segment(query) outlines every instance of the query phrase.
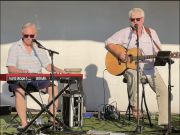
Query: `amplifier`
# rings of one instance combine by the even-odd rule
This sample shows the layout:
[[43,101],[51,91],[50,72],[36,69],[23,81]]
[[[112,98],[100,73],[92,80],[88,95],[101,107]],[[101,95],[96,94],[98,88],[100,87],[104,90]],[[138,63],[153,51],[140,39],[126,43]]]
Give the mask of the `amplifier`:
[[64,123],[65,124],[70,127],[81,127],[83,124],[83,98],[81,94],[63,94],[62,97],[62,115]]
[[0,115],[9,115],[11,113],[12,109],[13,108],[9,105],[0,105]]

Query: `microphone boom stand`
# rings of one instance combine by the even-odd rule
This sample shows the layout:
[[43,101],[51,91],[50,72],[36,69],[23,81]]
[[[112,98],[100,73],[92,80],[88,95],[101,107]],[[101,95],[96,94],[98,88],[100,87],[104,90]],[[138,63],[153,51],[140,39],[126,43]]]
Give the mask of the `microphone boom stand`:
[[139,115],[139,38],[138,29],[138,25],[137,24],[134,26],[136,31],[137,37],[137,41],[136,39],[137,43],[136,46],[137,44],[137,60],[136,64],[137,70],[137,124],[136,131],[137,133],[141,133],[141,130],[142,128],[140,124]]
[[170,89],[174,86],[171,85],[171,66],[172,62],[170,58],[167,60],[168,66],[168,77],[169,75],[168,82],[168,128],[166,134],[171,133],[172,132],[171,125],[171,90],[173,89]]
[[50,58],[51,56],[51,77],[50,77],[52,80],[52,92],[53,106],[53,131],[55,131],[55,125],[54,127],[55,123],[55,106],[54,91],[54,69],[53,56],[54,52],[55,54],[59,54],[59,53],[50,49],[48,49],[41,45],[38,41],[34,40],[34,41],[38,46],[38,47],[48,51],[49,53]]

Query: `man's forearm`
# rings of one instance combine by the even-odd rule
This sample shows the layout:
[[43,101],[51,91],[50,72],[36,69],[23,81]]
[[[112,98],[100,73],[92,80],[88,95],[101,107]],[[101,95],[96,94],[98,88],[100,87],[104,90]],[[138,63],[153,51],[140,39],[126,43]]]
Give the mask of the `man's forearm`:
[[12,74],[13,73],[28,73],[30,71],[26,70],[23,70],[15,68],[17,67],[12,66],[8,66],[8,73]]

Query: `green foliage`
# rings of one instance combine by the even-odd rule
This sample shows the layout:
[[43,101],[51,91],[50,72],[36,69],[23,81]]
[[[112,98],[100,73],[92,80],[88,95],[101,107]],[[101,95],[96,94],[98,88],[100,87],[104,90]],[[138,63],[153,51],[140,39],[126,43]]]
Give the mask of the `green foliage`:
[[[129,122],[128,118],[123,115],[120,116],[120,119],[116,120],[100,120],[94,115],[93,117],[89,118],[84,118],[83,121],[83,126],[81,127],[76,127],[72,128],[71,127],[72,131],[78,131],[86,133],[81,135],[86,135],[87,132],[91,130],[98,131],[117,132],[129,134],[134,134],[135,129],[136,131],[137,123],[137,119],[136,121],[133,117]],[[6,115],[0,116],[0,126],[1,132],[0,130],[0,135],[8,135],[12,134],[17,133],[17,128],[20,124],[19,119],[17,116],[16,118],[12,120],[12,119],[15,114],[10,114],[12,115]],[[162,129],[162,128],[158,126],[157,117],[154,119],[152,119],[153,127],[150,127],[148,120],[149,119],[145,119],[143,126],[142,133],[141,132],[142,135],[159,134],[163,134]],[[176,114],[173,114],[172,117],[172,123],[173,127],[175,127],[180,130],[180,116]],[[42,114],[44,115],[43,118],[44,122],[47,122],[48,120],[48,119],[47,115]],[[36,129],[40,128],[40,126],[32,124],[32,128]],[[61,132],[61,133],[58,134],[65,135],[67,134]],[[174,135],[178,135],[180,133],[174,133]],[[57,134],[59,133],[55,133],[53,134]]]

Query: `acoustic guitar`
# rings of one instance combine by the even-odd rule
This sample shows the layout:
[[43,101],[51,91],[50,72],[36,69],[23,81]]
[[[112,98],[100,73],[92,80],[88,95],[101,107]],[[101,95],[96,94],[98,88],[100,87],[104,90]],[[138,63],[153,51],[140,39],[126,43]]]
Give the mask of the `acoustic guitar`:
[[[128,69],[133,69],[134,71],[137,67],[137,63],[136,65],[137,59],[137,53],[138,55],[139,60],[151,59],[156,58],[156,55],[142,55],[140,52],[137,48],[133,48],[128,50],[127,49],[120,45],[116,45],[116,50],[118,50],[118,52],[126,52],[127,55],[126,62],[124,62],[119,59],[116,58],[118,57],[115,57],[112,53],[108,52],[107,51],[105,62],[106,68],[109,73],[116,76],[121,75]],[[171,53],[170,56],[172,58],[179,58],[180,54],[179,52],[173,52],[175,53]]]

